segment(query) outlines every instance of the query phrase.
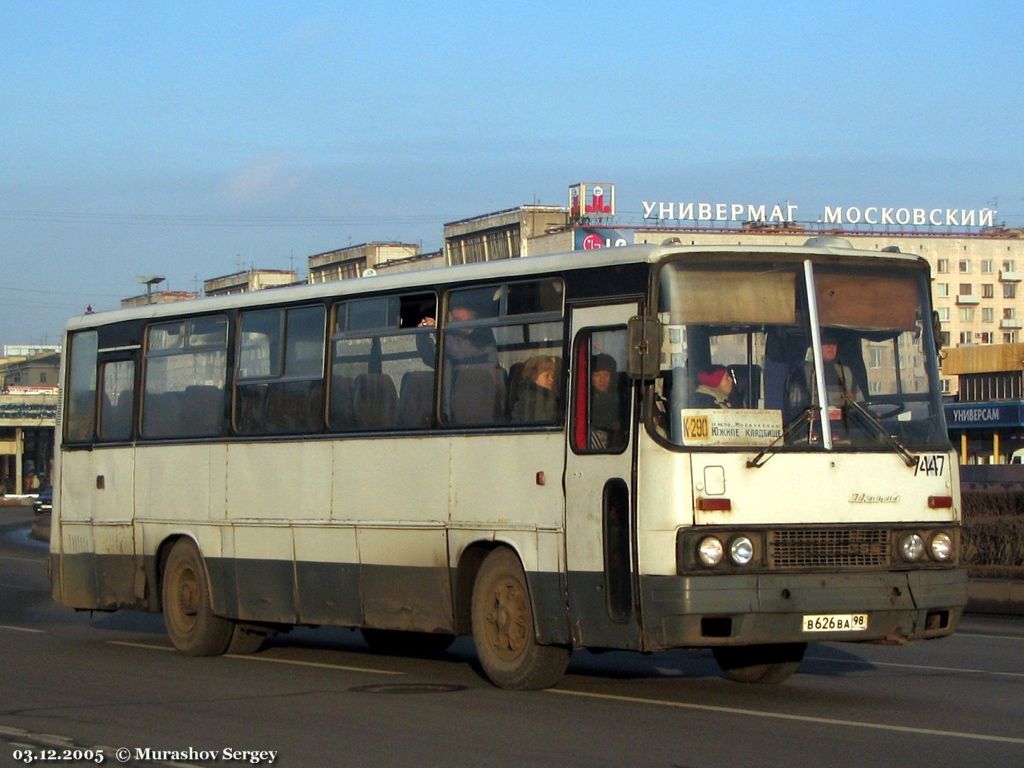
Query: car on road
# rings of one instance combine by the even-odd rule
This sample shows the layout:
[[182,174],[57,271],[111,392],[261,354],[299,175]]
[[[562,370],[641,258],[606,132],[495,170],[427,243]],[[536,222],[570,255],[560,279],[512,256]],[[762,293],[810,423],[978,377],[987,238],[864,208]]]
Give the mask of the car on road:
[[36,515],[52,513],[52,506],[53,490],[52,485],[48,485],[40,491],[37,497],[33,501],[33,509]]

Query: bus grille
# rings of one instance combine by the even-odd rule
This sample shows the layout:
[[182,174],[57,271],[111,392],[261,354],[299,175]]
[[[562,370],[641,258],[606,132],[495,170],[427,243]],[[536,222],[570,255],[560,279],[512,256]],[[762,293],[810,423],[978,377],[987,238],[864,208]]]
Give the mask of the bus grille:
[[803,528],[801,529],[770,530],[768,538],[768,553],[770,566],[777,568],[838,567],[857,568],[870,568],[888,565],[891,559],[889,549],[889,533],[887,529],[853,529]]

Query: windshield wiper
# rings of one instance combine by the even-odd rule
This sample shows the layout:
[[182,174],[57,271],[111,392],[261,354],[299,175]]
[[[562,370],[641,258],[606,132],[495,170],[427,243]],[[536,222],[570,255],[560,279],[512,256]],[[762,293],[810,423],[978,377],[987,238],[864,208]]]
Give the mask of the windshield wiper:
[[849,406],[861,419],[863,423],[867,426],[891,448],[897,453],[908,467],[914,467],[917,463],[917,458],[902,442],[899,438],[888,431],[878,418],[862,405],[844,394],[843,399],[844,407]]
[[809,406],[796,415],[784,427],[781,435],[773,441],[753,458],[746,461],[747,468],[760,468],[770,458],[777,453],[779,448],[791,433],[805,423],[810,421],[820,409],[815,406]]

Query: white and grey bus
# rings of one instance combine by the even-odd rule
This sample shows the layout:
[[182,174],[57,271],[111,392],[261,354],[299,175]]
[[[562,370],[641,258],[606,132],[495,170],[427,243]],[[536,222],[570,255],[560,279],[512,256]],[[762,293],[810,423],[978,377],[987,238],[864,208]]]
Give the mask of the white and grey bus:
[[917,256],[852,250],[843,240],[782,247],[636,246],[406,273],[81,316],[67,324],[50,561],[53,596],[75,609],[162,611],[172,645],[193,656],[256,651],[266,634],[298,625],[356,626],[374,646],[443,649],[458,635],[471,634],[484,672],[499,687],[540,688],[558,682],[574,649],[710,648],[728,678],[773,683],[794,672],[809,641],[898,642],[953,634],[966,601],[966,577],[961,567],[958,474],[941,407],[927,262]]

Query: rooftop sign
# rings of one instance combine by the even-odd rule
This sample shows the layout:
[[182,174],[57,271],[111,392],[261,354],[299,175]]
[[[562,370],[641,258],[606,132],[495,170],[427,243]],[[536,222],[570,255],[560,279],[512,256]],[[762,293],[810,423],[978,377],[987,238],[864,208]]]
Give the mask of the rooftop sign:
[[834,225],[912,226],[989,227],[995,226],[996,209],[920,208],[885,206],[825,206],[823,212],[801,219],[798,205],[789,203],[779,204],[722,202],[642,201],[643,219],[709,222],[760,222],[780,224],[802,220]]

